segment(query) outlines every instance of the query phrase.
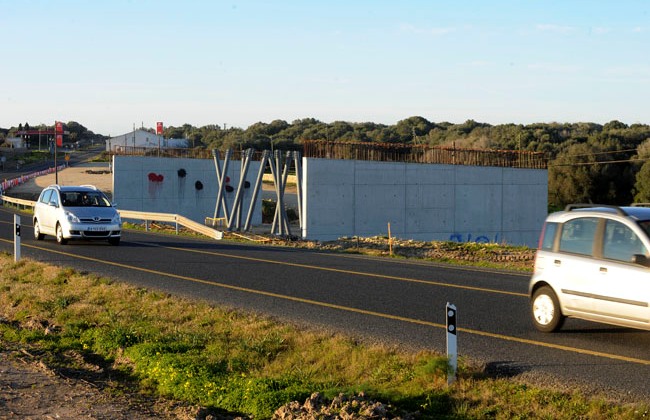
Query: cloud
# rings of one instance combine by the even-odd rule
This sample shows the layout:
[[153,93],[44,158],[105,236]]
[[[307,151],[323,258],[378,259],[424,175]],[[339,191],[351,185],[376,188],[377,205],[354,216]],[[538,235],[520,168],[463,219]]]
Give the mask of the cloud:
[[537,30],[543,32],[548,32],[560,34],[567,34],[575,32],[576,28],[575,27],[559,25],[555,24],[537,24],[536,27]]
[[612,32],[611,28],[603,27],[594,27],[592,28],[591,29],[591,33],[600,35],[602,34],[606,34]]
[[580,71],[580,67],[575,65],[571,65],[554,63],[532,63],[527,65],[527,69],[549,73],[558,73],[565,74],[576,73]]
[[414,26],[410,24],[401,24],[400,29],[405,32],[413,33],[423,35],[442,36],[456,31],[456,29],[451,27],[441,27],[423,28],[419,28]]

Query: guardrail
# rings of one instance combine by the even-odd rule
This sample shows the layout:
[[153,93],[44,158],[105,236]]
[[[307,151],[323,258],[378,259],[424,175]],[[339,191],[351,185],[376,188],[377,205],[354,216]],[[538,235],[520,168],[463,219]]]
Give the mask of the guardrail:
[[123,219],[133,219],[142,220],[146,222],[153,221],[172,223],[183,226],[196,232],[212,238],[219,240],[223,238],[223,234],[222,232],[201,224],[185,217],[177,214],[146,212],[127,210],[118,210],[118,211]]
[[[117,210],[123,219],[131,219],[142,220],[146,222],[155,221],[171,223],[175,223],[178,231],[178,225],[179,225],[211,238],[219,240],[223,239],[223,233],[217,230],[201,224],[185,217],[177,214],[146,212],[127,210]],[[21,199],[0,195],[0,202],[7,202],[26,207],[34,207],[35,201]]]
[[0,195],[0,202],[6,202],[4,201],[11,203],[25,207],[34,207],[35,203],[34,201],[16,198]]

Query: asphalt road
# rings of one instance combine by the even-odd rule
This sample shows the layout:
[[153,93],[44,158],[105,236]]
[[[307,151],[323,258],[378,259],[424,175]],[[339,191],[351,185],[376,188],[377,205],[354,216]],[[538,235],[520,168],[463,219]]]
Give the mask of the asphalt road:
[[[445,308],[448,301],[458,308],[458,346],[461,357],[486,364],[488,373],[505,376],[520,375],[543,384],[586,387],[619,399],[650,400],[650,333],[569,319],[559,334],[543,334],[536,331],[529,320],[527,290],[528,275],[515,273],[445,266],[431,263],[334,254],[302,249],[258,246],[126,231],[118,248],[102,242],[73,242],[61,247],[49,236],[43,241],[33,240],[31,220],[25,214],[22,218],[22,256],[58,265],[68,266],[118,279],[140,287],[155,288],[191,298],[206,300],[215,304],[255,311],[301,324],[316,325],[373,340],[419,349],[431,349],[444,353],[446,347]],[[0,249],[13,253],[13,212],[0,208]]]
[[[19,168],[7,165],[4,170],[0,170],[0,177],[3,179],[9,179],[18,177],[22,175],[43,170],[54,167],[54,156],[52,155],[46,160],[23,165]],[[73,165],[98,155],[103,151],[104,147],[103,145],[96,145],[91,148],[71,150],[69,149],[59,149],[57,155],[57,160],[56,164],[59,165],[66,163],[65,158],[66,153],[69,154],[69,160],[66,164]]]

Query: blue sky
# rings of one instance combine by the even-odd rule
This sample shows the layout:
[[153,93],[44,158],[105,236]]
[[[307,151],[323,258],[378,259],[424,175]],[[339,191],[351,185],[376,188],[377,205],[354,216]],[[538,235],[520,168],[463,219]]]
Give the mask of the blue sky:
[[469,119],[492,124],[550,122],[621,122],[650,124],[650,1],[532,1],[338,1],[164,1],[112,0],[108,1],[0,0],[1,55],[0,76],[0,127],[74,120],[101,135],[125,134],[135,126],[155,127],[156,120],[168,126],[217,124],[245,128],[254,123],[314,117],[322,121],[374,122],[388,124],[416,115],[435,122],[461,123]]

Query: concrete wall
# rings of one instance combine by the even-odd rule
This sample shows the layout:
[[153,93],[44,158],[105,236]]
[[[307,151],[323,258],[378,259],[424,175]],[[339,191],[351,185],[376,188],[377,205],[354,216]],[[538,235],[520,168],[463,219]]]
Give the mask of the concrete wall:
[[[213,217],[218,190],[218,185],[214,161],[209,159],[163,158],[128,156],[114,156],[113,187],[113,198],[118,208],[138,211],[159,212],[179,214],[201,223],[205,222],[205,217]],[[241,161],[230,161],[228,169],[229,184],[235,191],[224,193],[230,210],[232,207],[240,176]],[[252,196],[252,187],[245,189],[242,213],[242,224],[249,209]],[[253,185],[261,162],[251,161],[246,179]],[[261,224],[261,195],[258,194],[252,224]]]
[[462,242],[495,242],[536,246],[538,235],[547,212],[547,170],[450,165],[419,164],[303,158],[303,206],[305,217],[304,239],[331,240],[344,236],[364,236],[385,235],[390,221],[392,236],[419,240],[450,240]]

